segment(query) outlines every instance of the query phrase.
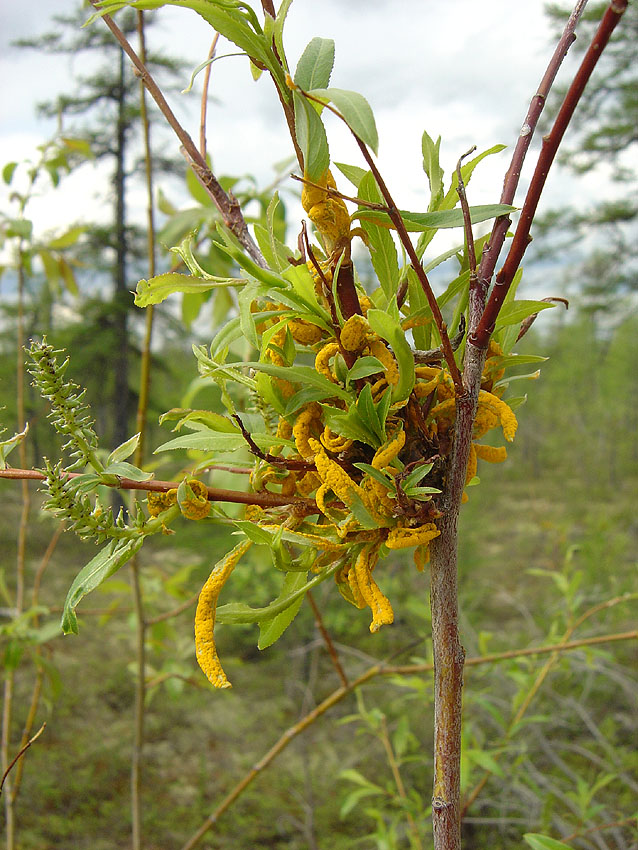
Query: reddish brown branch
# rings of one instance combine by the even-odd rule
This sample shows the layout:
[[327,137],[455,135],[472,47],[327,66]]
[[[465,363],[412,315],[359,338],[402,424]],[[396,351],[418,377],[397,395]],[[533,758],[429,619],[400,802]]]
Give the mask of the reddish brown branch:
[[537,163],[523,206],[513,241],[503,267],[497,276],[495,286],[490,296],[482,316],[472,336],[472,342],[479,348],[486,348],[501,307],[530,240],[530,229],[550,169],[564,135],[588,81],[612,33],[627,7],[628,0],[614,0],[606,11],[559,110],[551,131],[544,139]]
[[[311,509],[315,507],[314,500],[295,497],[288,497],[270,493],[250,493],[211,487],[207,487],[209,501],[215,501],[257,505],[267,508],[291,505],[297,505],[306,509]],[[171,489],[178,488],[180,482],[156,480],[144,481],[136,481],[126,478],[118,478],[117,489],[160,492],[166,492]],[[46,475],[38,470],[10,468],[0,471],[0,478],[19,480],[23,479],[40,481],[46,479]],[[67,472],[65,477],[74,478],[82,473]]]
[[[532,99],[515,147],[510,165],[505,177],[500,203],[511,205],[514,199],[524,161],[536,127],[557,73],[575,37],[574,31],[577,23],[584,10],[587,0],[578,0],[568,20],[536,93]],[[489,240],[484,249],[478,274],[479,285],[470,298],[469,332],[471,336],[475,330],[483,311],[489,285],[511,221],[507,215],[496,219]]]

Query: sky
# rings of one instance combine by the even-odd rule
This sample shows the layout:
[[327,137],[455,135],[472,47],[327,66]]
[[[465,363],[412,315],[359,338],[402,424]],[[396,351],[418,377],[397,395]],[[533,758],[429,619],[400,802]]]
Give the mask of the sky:
[[[543,0],[454,0],[444,3],[422,0],[295,0],[287,18],[285,41],[289,61],[293,68],[306,43],[315,35],[336,40],[336,59],[331,85],[364,93],[375,111],[380,140],[378,165],[400,208],[425,210],[428,202],[427,180],[422,170],[421,137],[424,128],[433,137],[442,136],[441,151],[447,180],[460,155],[475,144],[480,152],[500,142],[509,149],[484,161],[474,174],[468,193],[471,204],[497,202],[509,157],[532,96],[555,46],[553,34],[543,11]],[[0,165],[27,157],[55,131],[55,122],[37,118],[35,105],[73,87],[74,76],[83,72],[84,57],[49,56],[10,47],[11,40],[51,30],[51,15],[77,9],[76,0],[29,0],[23,3],[4,3],[0,12],[0,72],[5,83],[0,94]],[[244,57],[231,57],[214,63],[210,91],[208,143],[217,174],[254,174],[263,186],[273,178],[272,164],[291,155],[291,145],[272,84],[265,77],[254,83]],[[106,167],[89,164],[67,179],[56,192],[44,191],[30,207],[37,235],[68,221],[108,220],[109,210],[104,201]],[[193,11],[168,7],[157,12],[158,25],[150,31],[151,47],[185,58],[192,69],[206,58],[213,32]],[[603,167],[579,179],[559,170],[550,178],[541,211],[568,202],[584,207],[610,188],[609,176]],[[197,138],[202,74],[189,94],[170,93],[168,100],[193,137]],[[335,119],[326,121],[332,159],[362,165],[360,156],[346,129]],[[132,218],[143,221],[145,203],[142,188],[133,191],[128,202]],[[521,203],[535,157],[529,155],[517,199]],[[178,153],[178,144],[165,135],[160,143]],[[218,54],[235,52],[234,44],[220,43]],[[575,60],[568,60],[559,79],[565,79]],[[190,78],[190,71],[184,73],[184,88]],[[189,204],[173,194],[172,201]],[[0,203],[6,209],[6,189]]]

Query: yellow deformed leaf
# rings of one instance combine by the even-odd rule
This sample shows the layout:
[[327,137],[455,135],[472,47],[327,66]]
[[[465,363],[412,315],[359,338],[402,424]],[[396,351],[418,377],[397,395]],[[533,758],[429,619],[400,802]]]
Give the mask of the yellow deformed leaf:
[[217,603],[221,590],[238,562],[251,545],[251,541],[247,540],[238,544],[220,561],[216,564],[201,591],[198,602],[195,617],[195,634],[196,656],[199,666],[214,687],[223,689],[232,687],[225,674],[218,657],[214,639],[214,631]]
[[[373,619],[370,625],[370,630],[373,634],[378,631],[383,625],[390,624],[394,621],[394,613],[390,602],[380,589],[374,580],[371,572],[378,549],[372,546],[364,546],[357,558],[354,565],[354,572],[359,593],[372,612]],[[351,589],[354,587],[349,575],[353,572],[352,567],[348,576]],[[353,589],[353,595],[356,601],[357,597]]]
[[402,527],[391,529],[385,542],[386,546],[391,549],[396,549],[407,548],[412,546],[428,544],[435,537],[439,536],[440,532],[434,523],[427,523],[423,525],[413,528]]

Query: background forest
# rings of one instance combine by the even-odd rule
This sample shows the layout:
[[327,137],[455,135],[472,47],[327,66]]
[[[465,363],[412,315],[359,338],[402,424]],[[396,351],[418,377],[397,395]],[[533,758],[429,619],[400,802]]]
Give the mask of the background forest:
[[[396,552],[384,576],[384,588],[393,601],[396,623],[373,637],[348,605],[331,602],[335,589],[322,584],[275,645],[258,650],[255,625],[219,626],[215,634],[233,690],[213,692],[195,664],[192,621],[197,595],[214,562],[234,544],[227,527],[184,522],[175,536],[158,535],[143,546],[136,569],[119,571],[78,608],[81,636],[61,637],[58,624],[67,589],[94,552],[40,510],[44,497],[34,483],[2,480],[0,608],[5,677],[2,743],[4,766],[46,720],[46,726],[11,773],[2,795],[8,821],[7,850],[56,847],[104,850],[138,848],[403,848],[428,848],[432,772],[430,611],[423,603],[427,575],[414,570],[409,553]],[[604,160],[620,187],[612,199],[595,199],[587,210],[568,208],[544,214],[525,262],[537,296],[570,300],[540,314],[518,351],[548,357],[535,380],[522,375],[520,428],[504,466],[484,465],[460,517],[460,619],[466,654],[462,775],[464,848],[504,850],[522,845],[524,832],[549,834],[572,848],[638,849],[638,678],[636,649],[638,441],[638,370],[636,149],[638,12],[631,4],[568,139],[563,168],[584,171]],[[153,169],[145,171],[142,147],[153,133],[138,83],[105,30],[77,30],[84,13],[56,24],[51,35],[22,44],[27,51],[93,51],[105,66],[44,110],[60,116],[63,132],[42,148],[41,162],[7,164],[2,175],[9,188],[22,172],[28,182],[2,211],[5,266],[0,305],[0,387],[5,440],[29,421],[29,434],[7,463],[40,469],[43,457],[58,458],[62,442],[47,422],[47,409],[24,372],[22,346],[36,335],[71,353],[68,376],[86,389],[103,446],[114,447],[141,428],[135,411],[146,405],[145,468],[170,481],[203,457],[193,451],[150,454],[171,432],[157,420],[167,409],[197,407],[223,413],[219,388],[198,378],[191,343],[208,343],[237,306],[227,289],[175,298],[155,307],[152,347],[147,317],[134,307],[130,290],[175,259],[164,250],[197,228],[208,273],[228,275],[234,268],[215,244],[216,211],[191,174],[169,156],[153,156]],[[34,242],[28,222],[32,189],[47,181],[54,187],[89,157],[103,158],[111,172],[112,227],[82,222]],[[278,591],[266,550],[258,548],[233,576],[233,598],[265,605]],[[272,227],[271,191],[252,178],[221,180],[251,212],[251,222]],[[126,196],[134,180],[147,187],[156,205],[149,221],[158,236],[148,255],[148,222],[130,217]],[[189,73],[180,61],[148,55],[148,64],[171,85]],[[279,206],[277,231],[295,240],[295,200]],[[321,631],[328,631],[351,683],[333,699],[341,684]],[[581,23],[586,33],[606,4],[592,4]],[[214,486],[229,487],[233,476],[222,467],[213,471]],[[133,40],[140,20],[132,12],[123,27]],[[565,12],[556,4],[546,11],[559,27]],[[246,450],[234,454],[234,465],[250,462]],[[227,506],[229,516],[243,516],[241,506]],[[144,369],[152,373],[147,400]]]

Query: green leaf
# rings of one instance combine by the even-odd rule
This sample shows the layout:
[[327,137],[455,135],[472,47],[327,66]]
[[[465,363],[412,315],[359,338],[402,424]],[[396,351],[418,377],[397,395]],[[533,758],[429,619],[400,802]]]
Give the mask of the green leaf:
[[285,577],[281,592],[276,601],[287,601],[297,590],[303,590],[303,594],[290,601],[287,607],[274,617],[259,621],[260,633],[258,643],[258,647],[261,651],[275,643],[295,618],[304,600],[307,572],[288,572]]
[[572,850],[571,846],[559,841],[544,835],[528,833],[523,835],[523,839],[535,850]]
[[328,87],[335,57],[335,44],[333,40],[315,37],[308,44],[298,62],[294,78],[295,84],[306,91],[311,89]]
[[24,440],[28,432],[29,427],[27,422],[23,431],[6,440],[0,442],[0,469],[6,469],[6,459],[13,449]]
[[127,478],[136,481],[146,481],[153,478],[153,473],[145,472],[132,464],[125,461],[121,461],[109,464],[102,472],[101,475],[115,475],[121,478]]
[[496,331],[506,326],[518,324],[529,316],[541,311],[555,306],[554,304],[543,301],[523,300],[518,300],[503,304],[496,321]]
[[282,0],[277,12],[273,30],[273,36],[279,57],[286,71],[288,70],[288,66],[285,55],[283,43],[283,31],[286,17],[293,0]]
[[352,394],[315,371],[313,367],[297,365],[292,368],[277,366],[273,364],[254,362],[231,364],[264,372],[269,375],[295,383],[305,384],[323,392],[323,398],[336,397],[348,402],[352,402]]
[[358,379],[384,371],[384,366],[376,357],[370,356],[366,356],[358,358],[353,366],[347,371],[347,384]]
[[205,279],[177,273],[166,273],[154,277],[148,280],[141,279],[136,286],[135,304],[139,307],[145,307],[160,303],[175,292],[200,294],[221,286],[243,286],[247,282],[241,278],[219,278]]
[[365,443],[375,448],[379,448],[380,442],[370,427],[370,423],[363,419],[356,407],[349,407],[347,411],[342,411],[327,405],[322,405],[324,423],[334,432],[346,438]]
[[396,493],[396,486],[394,480],[392,480],[381,471],[369,464],[361,462],[352,464],[357,468],[364,472],[387,489],[392,493]]
[[47,247],[51,250],[60,250],[74,245],[82,234],[87,230],[87,226],[77,226],[72,228],[71,228],[61,236],[49,242]]
[[264,529],[252,522],[240,520],[236,520],[233,524],[241,531],[254,543],[258,545],[262,545],[271,546],[273,538],[273,533]]
[[82,598],[95,589],[131,559],[141,547],[145,539],[141,536],[130,540],[120,541],[113,541],[104,548],[78,573],[69,590],[65,602],[61,622],[61,627],[64,634],[79,634],[78,625],[75,610]]
[[430,472],[433,466],[433,463],[427,463],[418,466],[402,480],[402,486],[404,490],[406,490],[415,486]]
[[357,92],[335,88],[316,88],[306,93],[323,101],[331,102],[341,114],[352,131],[357,136],[377,154],[378,150],[378,135],[375,120],[371,107],[365,98]]
[[336,572],[342,564],[337,562],[324,571],[316,575],[302,587],[292,592],[285,598],[276,600],[266,607],[260,608],[253,608],[244,603],[230,603],[217,608],[216,622],[223,624],[239,624],[256,623],[273,618],[287,608],[298,598],[305,596],[306,592],[325,580]]
[[440,135],[435,143],[425,130],[422,139],[423,168],[427,176],[429,181],[431,197],[429,207],[430,211],[436,209],[443,196],[443,170],[440,166],[439,159],[439,152],[441,140]]
[[184,424],[190,422],[203,424],[215,431],[233,434],[237,434],[241,433],[239,428],[227,417],[212,411],[206,410],[195,410],[187,408],[173,408],[160,416],[159,421],[160,425],[167,421],[178,420],[173,430],[180,430]]
[[2,174],[3,181],[8,185],[11,183],[15,170],[18,164],[17,162],[9,162],[3,167]]
[[304,172],[306,177],[316,183],[329,167],[330,160],[328,143],[325,129],[322,120],[310,103],[297,92],[293,92],[293,99],[295,111],[295,134],[304,159]]
[[505,775],[503,770],[494,756],[490,753],[477,748],[467,748],[465,752],[468,758],[484,770],[492,773],[502,779],[504,779]]
[[134,453],[138,445],[140,438],[140,433],[138,433],[121,444],[109,454],[106,463],[107,466],[120,461],[125,460]]
[[27,219],[7,219],[6,237],[19,237],[28,240],[31,238],[33,226],[31,221]]
[[[243,269],[251,277],[264,284],[271,289],[279,290],[287,288],[287,283],[281,276],[267,269],[261,267],[236,246],[232,244],[225,244],[217,243],[215,247],[220,251],[227,255]],[[226,233],[222,227],[219,232],[225,237]]]
[[59,264],[60,272],[66,288],[69,293],[75,296],[79,294],[77,283],[75,279],[75,275],[71,266],[63,257],[60,257]]
[[[368,237],[371,261],[382,289],[389,303],[398,288],[399,278],[399,270],[397,250],[392,236],[389,230],[367,221],[361,221],[362,227]],[[360,182],[358,189],[358,196],[365,200],[376,203],[381,203],[383,199],[371,172],[367,172]]]
[[359,186],[362,179],[368,172],[364,169],[358,166],[335,162],[334,164],[349,181],[358,189]]
[[[413,232],[417,232],[432,229],[442,229],[462,227],[464,223],[462,209],[441,210],[425,213],[419,213],[401,210],[399,211],[407,230]],[[472,223],[479,223],[514,211],[517,208],[507,205],[497,204],[470,206],[470,215]],[[367,221],[392,227],[389,217],[385,211],[360,209],[353,213],[352,218],[359,218],[362,222]]]
[[392,402],[395,403],[406,400],[409,396],[413,388],[415,379],[414,364],[414,355],[399,322],[383,311],[374,309],[369,311],[367,317],[371,327],[375,332],[390,344],[396,357],[399,369],[399,382],[392,390]]
[[[506,146],[501,144],[497,144],[479,154],[461,166],[461,174],[465,185],[467,186],[476,167],[485,157],[501,152]],[[458,195],[457,191],[458,181],[458,176],[456,170],[452,173],[451,186],[441,204],[441,209],[450,209],[456,206],[458,202]]]

